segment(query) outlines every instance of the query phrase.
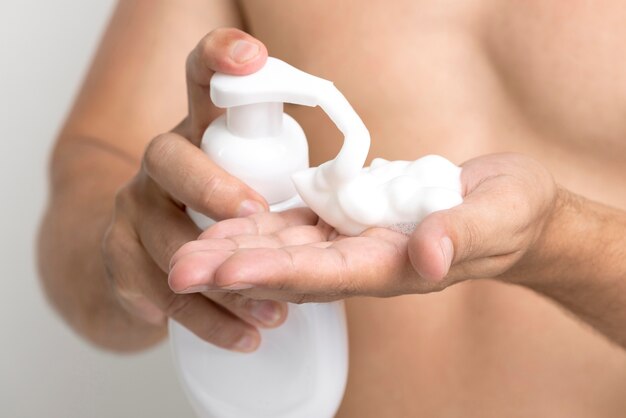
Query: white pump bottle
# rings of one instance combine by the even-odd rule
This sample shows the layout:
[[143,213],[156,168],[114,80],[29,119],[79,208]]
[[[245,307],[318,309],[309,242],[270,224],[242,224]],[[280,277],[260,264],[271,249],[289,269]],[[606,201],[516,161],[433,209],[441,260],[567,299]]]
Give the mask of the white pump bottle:
[[[343,396],[347,377],[348,361],[347,332],[343,301],[324,304],[289,305],[288,320],[277,329],[261,330],[262,342],[257,351],[247,354],[228,351],[205,342],[174,321],[170,321],[170,335],[176,364],[185,390],[199,416],[244,418],[251,417],[328,418],[334,416]],[[369,133],[358,116],[341,93],[328,81],[305,73],[277,59],[269,58],[264,67],[256,73],[246,76],[214,75],[211,81],[211,98],[215,105],[227,109],[226,114],[216,119],[206,130],[201,147],[216,163],[260,193],[276,211],[303,205],[290,176],[308,168],[308,148],[304,133],[295,120],[283,112],[283,102],[312,106],[320,105],[347,137],[341,154],[360,165],[355,172],[337,172],[338,177],[349,177],[359,173],[369,149]],[[203,229],[213,224],[211,219],[189,210],[190,217]],[[358,136],[360,147],[350,147],[349,136]]]
[[[372,226],[399,228],[407,233],[420,221],[434,211],[447,209],[462,203],[461,168],[442,157],[431,155],[412,161],[389,161],[375,158],[370,167],[363,167],[371,144],[369,132],[349,103],[331,82],[303,72],[277,59],[270,58],[259,72],[246,76],[214,75],[211,81],[211,98],[215,105],[227,109],[225,115],[215,120],[206,130],[201,147],[216,163],[263,195],[275,212],[303,205],[303,201],[323,219],[343,234],[355,235]],[[288,320],[277,329],[261,331],[262,341],[258,350],[251,354],[242,354],[221,349],[203,341],[174,321],[170,321],[171,342],[182,383],[199,417],[240,418],[257,417],[286,418],[328,418],[334,415],[342,399],[346,384],[348,363],[347,332],[343,302],[325,304],[289,305]],[[283,102],[321,107],[344,135],[343,147],[335,158],[315,168],[308,168],[308,149],[305,135],[294,119],[283,113]],[[187,211],[195,223],[204,230],[214,222],[199,213]]]

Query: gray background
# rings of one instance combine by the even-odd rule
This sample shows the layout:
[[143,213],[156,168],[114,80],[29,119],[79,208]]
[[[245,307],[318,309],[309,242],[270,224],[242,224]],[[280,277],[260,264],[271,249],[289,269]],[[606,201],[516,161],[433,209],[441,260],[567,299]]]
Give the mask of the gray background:
[[65,418],[108,417],[193,417],[192,413],[177,383],[167,345],[139,355],[118,356],[94,349],[74,335],[48,306],[39,287],[34,264],[34,237],[46,196],[46,174],[47,156],[57,131],[72,101],[115,2],[111,0],[84,1],[74,0],[0,0],[0,132],[2,139],[0,154],[0,258],[2,269],[0,296],[0,417],[61,417]]

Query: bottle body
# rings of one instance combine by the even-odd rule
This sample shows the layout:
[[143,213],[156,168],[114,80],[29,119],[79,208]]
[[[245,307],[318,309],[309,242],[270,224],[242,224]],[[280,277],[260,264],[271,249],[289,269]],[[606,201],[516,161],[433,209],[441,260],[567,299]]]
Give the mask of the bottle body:
[[[347,378],[348,360],[348,345],[345,312],[343,302],[320,304],[290,305],[286,322],[276,329],[260,329],[262,339],[260,347],[254,353],[238,353],[222,349],[200,339],[179,324],[170,320],[170,341],[181,382],[199,417],[270,417],[321,418],[334,416],[343,396]],[[273,135],[253,138],[238,136],[228,129],[227,116],[219,117],[207,128],[201,146],[214,162],[259,192],[271,205],[271,210],[283,210],[302,205],[291,180],[291,173],[308,168],[308,148],[302,128],[289,116],[282,113],[281,129]],[[211,219],[188,209],[189,215],[200,228],[205,229],[213,223]]]
[[170,338],[176,364],[182,385],[196,412],[200,418],[251,417],[284,418],[330,418],[334,416],[343,397],[347,375],[348,356],[346,326],[343,301],[324,304],[289,305],[288,319],[278,328],[261,330],[262,342],[258,350],[252,353],[241,353],[225,350],[203,341],[174,321],[169,322]]

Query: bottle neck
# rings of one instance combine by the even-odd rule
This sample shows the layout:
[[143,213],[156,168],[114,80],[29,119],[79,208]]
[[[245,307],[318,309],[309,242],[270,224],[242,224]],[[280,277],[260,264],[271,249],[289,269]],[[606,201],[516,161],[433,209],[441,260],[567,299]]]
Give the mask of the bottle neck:
[[271,102],[267,103],[258,103],[227,108],[226,113],[226,122],[228,130],[236,136],[247,138],[254,138],[278,136],[281,134],[283,121],[283,103],[279,102]]

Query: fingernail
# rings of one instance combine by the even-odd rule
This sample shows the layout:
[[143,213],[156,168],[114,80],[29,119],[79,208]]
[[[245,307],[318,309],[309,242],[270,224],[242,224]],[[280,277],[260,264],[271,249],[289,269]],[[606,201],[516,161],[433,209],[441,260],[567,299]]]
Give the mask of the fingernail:
[[247,352],[251,352],[256,348],[258,344],[256,336],[250,333],[246,332],[233,346],[232,348],[237,351]]
[[260,50],[258,44],[242,40],[238,40],[233,46],[231,52],[231,57],[235,62],[240,63],[244,63],[250,60],[258,55]]
[[251,315],[260,322],[264,324],[269,326],[274,325],[278,322],[281,317],[281,313],[276,303],[269,301],[264,301],[252,300],[248,302],[248,309]]
[[204,292],[208,291],[211,289],[206,285],[195,285],[184,289],[176,293],[183,294],[193,293]]
[[440,245],[442,252],[444,260],[444,265],[446,269],[446,273],[449,271],[454,254],[454,250],[452,242],[449,237],[445,236],[440,241]]
[[240,205],[238,209],[238,217],[246,217],[258,213],[265,212],[266,210],[265,206],[260,203],[260,202],[252,200],[244,200]]

